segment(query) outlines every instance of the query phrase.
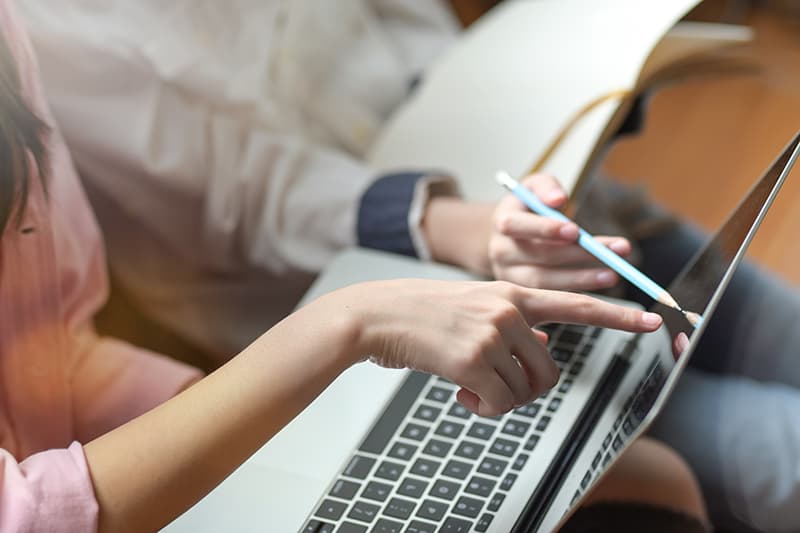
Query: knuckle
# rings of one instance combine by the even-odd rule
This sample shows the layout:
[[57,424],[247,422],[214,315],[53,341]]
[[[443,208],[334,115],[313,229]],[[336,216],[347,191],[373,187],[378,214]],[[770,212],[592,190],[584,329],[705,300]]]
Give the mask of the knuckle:
[[513,216],[509,213],[503,211],[495,213],[494,218],[494,226],[497,231],[504,234],[508,233],[513,227]]
[[508,246],[504,245],[501,239],[491,238],[488,247],[488,254],[490,261],[497,263],[507,263],[511,258],[511,251]]
[[501,280],[491,282],[493,290],[498,294],[504,299],[508,301],[512,299],[516,294],[518,290],[518,287],[509,281]]
[[[497,306],[492,313],[491,322],[500,328],[510,327],[518,322],[519,314],[518,310],[511,304],[507,303]],[[500,331],[495,329],[496,334],[500,336]]]
[[595,306],[595,300],[588,296],[575,294],[572,306],[575,313],[576,318],[584,322],[588,320],[592,317]]

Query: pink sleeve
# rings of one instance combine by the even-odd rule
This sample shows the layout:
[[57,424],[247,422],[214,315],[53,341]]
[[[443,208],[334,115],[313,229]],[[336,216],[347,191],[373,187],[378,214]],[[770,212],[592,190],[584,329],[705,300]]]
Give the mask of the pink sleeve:
[[138,348],[117,339],[95,337],[74,369],[72,388],[75,419],[75,437],[82,442],[87,442],[164,402],[201,377],[200,371],[171,359]]
[[98,336],[93,325],[94,316],[107,300],[108,292],[105,252],[100,232],[76,173],[68,150],[50,116],[42,96],[39,107],[50,120],[52,130],[49,148],[52,176],[50,184],[51,210],[60,291],[61,317],[64,323],[69,347],[68,375],[73,399],[75,438],[81,442],[87,442],[164,402],[202,375],[197,369],[118,340]]
[[76,442],[67,449],[50,450],[35,454],[19,463],[7,451],[0,449],[0,532],[28,533],[43,532],[53,533],[96,532],[98,508],[82,447]]
[[100,232],[75,170],[70,154],[50,113],[37,75],[35,59],[27,41],[20,36],[15,44],[26,52],[27,66],[21,73],[29,96],[38,115],[49,123],[51,130],[48,140],[48,156],[50,164],[49,199],[61,318],[67,338],[67,377],[72,391],[75,438],[82,442],[86,442],[143,413],[170,398],[201,375],[196,369],[117,340],[99,337],[94,330],[93,318],[106,301],[108,293],[105,253]]

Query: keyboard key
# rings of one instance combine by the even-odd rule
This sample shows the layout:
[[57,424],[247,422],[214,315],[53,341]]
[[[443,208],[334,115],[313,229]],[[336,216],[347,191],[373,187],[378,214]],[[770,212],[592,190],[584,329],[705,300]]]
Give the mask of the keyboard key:
[[361,497],[380,502],[384,502],[391,492],[393,486],[375,481],[370,481],[367,485],[361,495]]
[[400,442],[396,442],[391,448],[389,452],[388,451],[388,456],[394,458],[402,460],[407,461],[412,457],[418,448],[418,447],[413,445],[407,444]]
[[497,483],[494,480],[479,476],[473,476],[470,480],[465,489],[465,492],[488,498]]
[[512,465],[512,470],[520,471],[525,465],[528,459],[529,459],[529,455],[525,454],[519,454]]
[[416,520],[413,520],[405,531],[405,533],[436,533],[436,525]]
[[586,343],[581,349],[579,353],[580,358],[585,358],[589,356],[591,353],[594,345],[591,343]]
[[475,531],[479,533],[483,533],[483,532],[487,531],[494,517],[495,516],[489,513],[484,513],[475,525]]
[[488,440],[494,432],[496,426],[479,422],[474,422],[470,428],[467,434],[469,436],[478,439]]
[[472,467],[470,464],[455,460],[450,460],[445,467],[442,474],[446,476],[451,477],[462,480],[466,478],[470,471]]
[[447,421],[446,420],[441,422],[435,431],[436,434],[442,436],[447,437],[453,439],[457,439],[466,426],[459,423]]
[[622,427],[626,437],[631,435],[631,434],[634,430],[634,426],[630,417],[626,417],[623,423]]
[[360,488],[362,486],[357,483],[341,479],[339,479],[334,485],[329,494],[335,497],[348,500],[353,498]]
[[401,523],[390,520],[384,518],[380,518],[376,523],[370,533],[402,533],[403,524]]
[[617,453],[623,446],[623,442],[618,434],[614,439],[612,446],[613,450]]
[[431,460],[423,458],[418,458],[414,463],[410,471],[412,473],[424,477],[433,477],[441,465],[441,462]]
[[447,519],[439,530],[439,533],[469,533],[472,528],[472,522],[467,521],[454,517],[448,517]]
[[520,443],[514,441],[506,440],[508,439],[497,438],[492,444],[489,452],[495,454],[510,457],[515,453]]
[[582,490],[586,490],[591,480],[591,471],[587,471],[581,481],[580,486]]
[[310,520],[301,533],[333,533],[334,525],[332,524],[321,522],[317,520]]
[[540,403],[536,402],[532,402],[515,409],[513,413],[531,418],[536,417],[541,407]]
[[401,436],[407,439],[412,440],[420,441],[424,439],[429,431],[428,427],[412,423],[408,423],[401,434]]
[[521,438],[525,436],[530,428],[531,423],[519,421],[514,419],[510,419],[504,424],[502,431],[503,433]]
[[448,401],[454,391],[440,387],[432,387],[426,396],[426,399],[431,400],[438,402],[444,403]]
[[557,362],[568,362],[572,357],[574,352],[571,350],[560,348],[554,348],[550,350],[550,354],[553,360]]
[[391,499],[384,509],[383,514],[392,517],[405,520],[410,517],[413,512],[416,505],[416,502],[396,497]]
[[350,522],[343,522],[336,531],[336,533],[367,533],[367,526]]
[[551,400],[547,407],[547,411],[552,413],[557,411],[557,410],[560,406],[562,402],[562,400],[560,397],[556,397]]
[[445,457],[453,445],[451,442],[444,441],[437,439],[431,439],[426,445],[423,450],[423,453],[437,457]]
[[420,506],[417,511],[416,515],[422,518],[434,521],[440,521],[444,516],[448,508],[449,504],[428,499],[426,499]]
[[597,339],[600,335],[602,331],[602,329],[600,328],[593,328],[590,334],[591,338],[593,339]]
[[439,408],[430,406],[423,404],[418,407],[413,416],[418,419],[423,420],[430,422],[434,422],[438,417],[441,413],[442,410]]
[[328,499],[325,499],[320,505],[315,514],[315,516],[332,520],[338,520],[344,512],[348,504]]
[[567,393],[570,389],[574,381],[570,379],[566,379],[559,385],[558,389],[558,393]]
[[375,518],[380,510],[379,506],[363,501],[357,501],[353,506],[347,516],[352,519],[368,523],[371,523]]
[[508,473],[502,481],[499,488],[504,491],[509,491],[512,487],[517,478],[517,475],[513,473]]
[[421,497],[429,484],[427,481],[419,480],[414,478],[407,477],[403,481],[398,489],[398,494],[410,497],[417,498]]
[[476,518],[480,512],[483,506],[483,501],[473,498],[465,496],[461,496],[453,507],[452,512],[455,514],[472,518]]
[[597,452],[592,462],[592,469],[596,469],[598,466],[600,462],[602,457],[602,453],[601,452]]
[[558,337],[558,345],[567,344],[577,346],[583,338],[586,331],[585,332],[585,326],[580,328],[570,327],[566,327],[561,333]]
[[459,445],[454,454],[468,459],[476,459],[480,456],[486,446],[468,441],[464,441]]
[[490,511],[495,512],[499,509],[503,502],[505,498],[505,494],[498,491],[492,498],[489,502],[487,509]]
[[458,492],[460,488],[460,484],[445,480],[437,480],[429,493],[430,496],[436,497],[447,500],[452,500]]
[[525,450],[529,451],[533,450],[538,443],[540,439],[540,435],[534,434],[529,437],[524,446]]
[[611,462],[613,458],[611,454],[609,453],[608,453],[604,456],[602,466],[605,468]]
[[499,477],[503,473],[505,469],[508,465],[508,461],[496,459],[490,457],[486,457],[481,463],[478,468],[478,471],[482,473]]
[[468,419],[472,416],[472,412],[470,411],[462,405],[457,402],[452,405],[448,411],[448,414],[451,416],[464,419]]
[[551,417],[547,416],[542,416],[539,420],[536,426],[536,430],[541,432],[546,430],[551,420]]
[[375,473],[375,476],[393,481],[399,479],[403,472],[404,466],[400,464],[388,461],[383,461],[380,465]]
[[583,367],[583,362],[579,361],[576,361],[570,368],[568,372],[570,376],[576,376],[582,371]]
[[371,470],[376,461],[374,459],[358,455],[355,455],[350,461],[342,474],[350,477],[360,479],[365,479]]
[[602,445],[603,450],[607,449],[611,443],[613,436],[611,432],[609,432],[605,438]]

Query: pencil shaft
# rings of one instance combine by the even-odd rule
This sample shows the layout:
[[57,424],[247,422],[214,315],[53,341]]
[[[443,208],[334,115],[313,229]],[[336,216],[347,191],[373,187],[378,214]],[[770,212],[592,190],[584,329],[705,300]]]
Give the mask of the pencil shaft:
[[[579,227],[579,234],[578,243],[581,247],[655,300],[667,304],[674,301],[665,290],[639,270],[600,242],[583,229]],[[532,211],[542,216],[566,222],[572,222],[569,218],[559,211],[546,205],[532,192],[522,185],[508,177],[504,176],[502,180],[498,177],[499,181],[503,184]],[[677,304],[671,306],[677,308]]]

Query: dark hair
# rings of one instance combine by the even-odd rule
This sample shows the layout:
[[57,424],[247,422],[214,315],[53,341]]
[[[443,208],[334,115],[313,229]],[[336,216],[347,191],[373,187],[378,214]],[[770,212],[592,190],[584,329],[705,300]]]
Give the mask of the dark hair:
[[46,154],[44,138],[48,127],[30,109],[20,93],[20,83],[16,67],[5,40],[0,35],[0,236],[13,216],[16,224],[20,224],[27,198],[32,169],[29,154],[33,156],[33,160],[41,176],[45,172]]

